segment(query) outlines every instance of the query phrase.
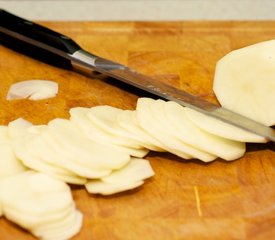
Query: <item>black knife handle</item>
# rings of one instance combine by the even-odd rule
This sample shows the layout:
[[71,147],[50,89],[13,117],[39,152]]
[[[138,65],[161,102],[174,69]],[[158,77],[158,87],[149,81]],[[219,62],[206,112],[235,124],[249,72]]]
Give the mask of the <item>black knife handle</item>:
[[8,47],[21,52],[30,56],[46,62],[52,64],[56,65],[55,62],[64,64],[66,60],[67,61],[65,65],[70,65],[70,55],[77,51],[81,49],[81,48],[78,44],[68,37],[45,27],[30,21],[24,19],[14,15],[0,8],[0,43]]

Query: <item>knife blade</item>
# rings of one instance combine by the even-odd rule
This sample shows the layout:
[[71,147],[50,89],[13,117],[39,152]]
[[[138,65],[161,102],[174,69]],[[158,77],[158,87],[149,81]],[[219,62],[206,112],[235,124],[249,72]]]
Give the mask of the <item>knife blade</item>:
[[205,100],[197,96],[192,95],[184,91],[144,75],[128,67],[93,54],[81,48],[77,43],[67,36],[54,31],[43,26],[14,15],[0,8],[0,43],[8,47],[45,62],[55,65],[92,74],[98,72],[116,79],[127,84],[146,91],[164,99],[174,101],[184,106],[189,107],[207,115],[215,118],[232,125],[264,137],[268,140],[275,142],[275,130],[253,120]]

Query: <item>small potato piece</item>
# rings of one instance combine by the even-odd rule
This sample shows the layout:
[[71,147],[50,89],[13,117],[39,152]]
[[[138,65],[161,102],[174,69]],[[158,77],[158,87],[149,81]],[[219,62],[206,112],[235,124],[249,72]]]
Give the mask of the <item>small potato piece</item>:
[[26,81],[18,82],[11,85],[7,95],[7,100],[11,100],[28,98],[31,100],[38,100],[50,98],[54,97],[57,94],[58,90],[58,84],[55,82],[47,80],[28,80]]
[[113,184],[112,184],[98,180],[89,180],[85,185],[86,189],[89,193],[94,194],[109,195],[125,191],[130,190],[131,190],[140,186],[144,183],[144,181],[130,182],[121,182]]

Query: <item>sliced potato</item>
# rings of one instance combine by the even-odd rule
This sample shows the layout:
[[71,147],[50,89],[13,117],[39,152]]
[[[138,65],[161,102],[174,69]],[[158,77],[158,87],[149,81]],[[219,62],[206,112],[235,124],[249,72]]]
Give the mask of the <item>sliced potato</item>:
[[8,127],[3,125],[0,125],[0,144],[3,144],[10,143],[10,140],[8,132]]
[[262,143],[267,142],[267,139],[263,137],[249,132],[234,126],[226,123],[219,120],[206,115],[195,110],[190,108],[185,108],[185,111],[188,116],[193,122],[198,127],[202,129],[203,130],[215,135],[236,141],[245,142],[260,142]]
[[107,182],[111,184],[113,184],[121,182],[135,182],[149,178],[153,176],[154,176],[154,172],[148,160],[135,158],[132,158],[130,162],[127,165],[120,169],[113,172],[108,176],[101,178],[102,181]]
[[74,108],[70,109],[70,113],[71,117],[70,119],[82,132],[87,137],[92,141],[95,141],[101,144],[105,145],[106,148],[115,148],[115,149],[128,154],[135,157],[144,157],[148,152],[148,150],[144,149],[137,149],[124,146],[120,145],[116,143],[116,138],[110,134],[97,127],[93,124],[91,122],[87,117],[87,113],[89,109],[85,108],[77,107],[79,108]]
[[145,131],[138,125],[136,117],[136,111],[126,110],[124,110],[124,111],[117,115],[117,124],[122,128],[129,132],[132,136],[136,138],[142,146],[150,150],[162,152],[165,152],[163,144],[156,139],[154,138]]
[[0,144],[0,179],[3,178],[14,175],[27,170],[27,169],[22,163],[15,155],[12,148],[10,143],[5,143],[7,144]]
[[4,179],[1,183],[1,201],[3,205],[3,212],[6,218],[21,226],[42,239],[68,239],[75,235],[79,231],[82,224],[82,215],[75,207],[69,187],[64,183],[48,176],[42,173],[38,173],[33,171],[26,171],[26,172]]
[[8,134],[11,139],[12,139],[22,136],[20,135],[25,135],[26,130],[30,127],[34,125],[33,124],[26,120],[22,118],[19,118],[13,121],[8,124]]
[[32,136],[24,139],[17,139],[12,142],[13,150],[15,154],[18,159],[23,162],[24,165],[31,169],[44,173],[68,183],[77,184],[82,184],[86,182],[86,179],[80,178],[79,176],[75,176],[75,175],[64,168],[56,165],[57,164],[51,164],[47,162],[42,160],[39,156],[35,155],[33,155],[35,151],[39,150],[37,149],[29,149],[28,144],[31,140],[29,138],[34,137]]
[[153,176],[154,172],[150,165],[149,161],[144,159],[132,158],[130,162],[127,165],[120,169],[115,171],[108,176],[104,177],[99,180],[92,180],[88,181],[85,185],[86,188],[89,193],[107,195],[117,193],[128,190],[133,189],[143,184],[145,179]]
[[206,152],[199,150],[188,144],[186,144],[173,135],[169,128],[166,121],[160,121],[159,117],[155,114],[153,112],[150,105],[156,100],[148,98],[139,98],[137,105],[137,118],[140,126],[153,136],[166,145],[166,149],[170,152],[176,155],[185,159],[197,158],[205,161],[209,161],[213,160],[214,156]]
[[47,214],[54,213],[59,210],[64,209],[72,205],[73,201],[71,194],[70,189],[64,182],[57,180],[45,174],[32,171],[27,171],[22,173],[3,179],[2,181],[1,188],[1,197],[4,213],[5,211],[5,205],[11,206],[11,203],[15,209],[20,210],[34,214]]
[[[16,215],[9,215],[9,213],[21,213],[19,212],[28,213],[26,216],[29,221],[31,216],[33,216],[37,222],[39,218],[34,216],[40,216],[42,222],[51,217],[51,213],[55,217],[57,212],[64,211],[72,206],[73,201],[69,187],[64,182],[56,180],[45,174],[32,171],[27,171],[4,179],[1,184],[1,199],[5,216],[10,219],[11,216],[16,217]],[[34,221],[32,225],[38,225],[39,223]],[[17,222],[17,219],[11,219],[12,221]],[[19,215],[19,219],[25,216]]]
[[89,180],[85,185],[86,189],[89,193],[94,194],[109,195],[125,191],[130,190],[131,190],[140,186],[144,183],[144,181],[130,182],[119,182],[115,184],[111,184],[107,182],[105,182],[98,180]]
[[109,106],[105,105],[90,108],[87,114],[87,116],[92,123],[96,126],[102,129],[111,135],[112,135],[115,140],[116,144],[132,148],[139,149],[143,148],[139,141],[138,141],[130,134],[118,125],[117,120],[118,115],[122,113],[124,110]]
[[239,49],[231,52],[218,61],[215,72],[213,87],[213,89],[219,101],[223,107],[248,117],[269,126],[275,125],[275,61],[275,40],[270,40]]
[[67,208],[61,209],[55,212],[56,213],[43,214],[43,215],[39,213],[32,213],[16,208],[15,207],[13,203],[9,204],[8,202],[6,205],[5,203],[5,210],[4,210],[6,218],[12,221],[15,219],[16,223],[20,226],[24,228],[32,231],[38,229],[43,228],[49,225],[50,226],[59,222],[66,218],[70,215],[75,212],[75,208],[74,204],[73,204]]
[[[78,157],[73,155],[68,151],[64,151],[62,145],[46,132],[44,132],[41,137],[41,141],[35,144],[38,144],[37,148],[40,149],[39,155],[41,159],[47,162],[53,161],[56,165],[63,167],[69,171],[79,179],[79,182],[73,184],[83,184],[88,180],[85,178],[99,178],[110,174],[112,170],[110,169],[101,169],[94,167],[89,166],[87,163],[83,164],[79,161]],[[48,152],[48,154],[45,153]]]
[[8,92],[6,99],[8,100],[21,99],[28,98],[31,100],[38,100],[50,98],[54,97],[57,94],[58,90],[58,84],[55,82],[47,80],[25,80],[27,81],[23,81],[12,84]]
[[223,138],[217,136],[209,133],[197,127],[188,117],[185,111],[185,107],[182,106],[174,102],[170,101],[165,103],[164,107],[165,113],[169,122],[173,126],[174,134],[178,136],[181,140],[193,146],[208,152],[226,160],[234,160],[241,157],[245,152],[245,143],[238,142]]
[[69,120],[61,119],[54,119],[48,123],[49,133],[63,146],[65,151],[69,151],[73,155],[77,157],[83,164],[85,163],[99,169],[117,169],[123,166],[130,161],[130,156],[126,153],[124,153],[113,148],[111,146],[108,148],[104,145],[90,140],[82,134],[80,134],[77,128]]
[[83,214],[79,211],[77,210],[73,212],[72,211],[70,215],[57,222],[40,227],[33,230],[32,231],[33,234],[38,237],[42,238],[46,240],[55,240],[57,239],[62,240],[66,240],[74,236],[80,231],[82,224],[83,218]]

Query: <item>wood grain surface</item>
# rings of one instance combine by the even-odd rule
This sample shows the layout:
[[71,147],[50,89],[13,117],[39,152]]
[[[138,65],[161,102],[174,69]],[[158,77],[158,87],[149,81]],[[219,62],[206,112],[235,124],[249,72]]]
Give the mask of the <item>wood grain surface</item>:
[[[266,144],[248,144],[245,156],[233,162],[219,160],[206,164],[196,160],[186,161],[167,153],[150,153],[148,157],[155,171],[155,176],[139,189],[107,197],[90,195],[81,187],[72,187],[77,206],[84,214],[84,223],[81,232],[72,239],[79,240],[141,240],[218,239],[275,239],[275,160],[274,143]],[[73,38],[84,48],[96,54],[127,65],[153,77],[211,101],[216,102],[212,89],[212,82],[216,61],[231,50],[261,41],[275,38],[275,22],[42,22],[42,24]],[[57,117],[69,118],[68,110],[72,107],[81,106],[89,107],[106,104],[126,109],[134,109],[137,99],[142,93],[121,88],[109,81],[86,77],[73,72],[53,67],[19,54],[0,46],[0,124],[5,124],[21,116],[38,125]],[[20,100],[7,102],[5,98],[10,85],[15,82],[30,79],[45,79],[57,81],[59,85],[59,95],[51,99],[38,101]],[[31,235],[3,218],[0,218],[0,240],[29,240],[34,239]]]

